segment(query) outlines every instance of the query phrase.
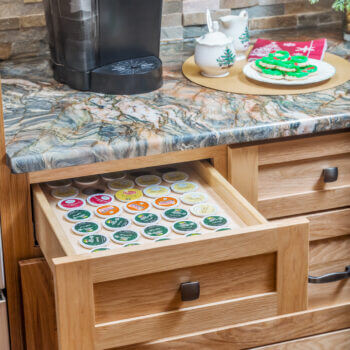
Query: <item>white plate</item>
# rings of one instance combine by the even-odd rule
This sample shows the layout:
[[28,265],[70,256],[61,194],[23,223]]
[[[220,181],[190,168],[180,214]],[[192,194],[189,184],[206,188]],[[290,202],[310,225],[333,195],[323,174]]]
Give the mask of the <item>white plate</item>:
[[297,80],[290,80],[282,79],[280,80],[268,78],[263,76],[257,71],[251,67],[254,62],[250,62],[243,67],[243,73],[249,78],[257,81],[262,82],[278,85],[305,85],[312,84],[324,81],[330,79],[335,74],[336,70],[333,66],[326,62],[318,60],[313,59],[309,59],[310,65],[316,65],[318,68],[318,73],[309,77],[305,79]]

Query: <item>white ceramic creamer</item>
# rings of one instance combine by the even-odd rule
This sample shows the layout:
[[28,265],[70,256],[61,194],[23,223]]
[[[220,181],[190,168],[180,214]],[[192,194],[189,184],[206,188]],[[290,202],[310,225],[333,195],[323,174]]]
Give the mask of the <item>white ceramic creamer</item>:
[[219,30],[227,36],[232,37],[235,50],[237,54],[237,60],[245,59],[246,55],[245,54],[247,49],[249,48],[249,43],[250,39],[248,27],[248,14],[246,10],[242,10],[238,16],[231,15],[222,17],[219,18],[218,22]]

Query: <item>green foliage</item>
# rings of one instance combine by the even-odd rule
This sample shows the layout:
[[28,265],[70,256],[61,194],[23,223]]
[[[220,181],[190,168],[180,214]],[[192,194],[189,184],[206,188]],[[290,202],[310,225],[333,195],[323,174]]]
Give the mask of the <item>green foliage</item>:
[[[332,8],[336,10],[337,11],[344,11],[346,10],[350,11],[350,0],[335,0],[332,6]],[[319,2],[319,0],[309,0],[311,4],[314,4]]]

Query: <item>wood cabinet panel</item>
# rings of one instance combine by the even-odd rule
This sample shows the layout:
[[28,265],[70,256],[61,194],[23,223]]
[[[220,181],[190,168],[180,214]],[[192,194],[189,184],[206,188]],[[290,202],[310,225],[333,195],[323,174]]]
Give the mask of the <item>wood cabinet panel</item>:
[[318,335],[314,336],[295,340],[287,342],[270,345],[261,347],[253,348],[251,349],[262,350],[327,350],[331,349],[344,350],[348,350],[350,347],[350,329],[340,331]]
[[[204,265],[154,274],[96,284],[94,286],[96,322],[102,323],[134,317],[181,309],[243,297],[276,291],[276,254],[268,254]],[[181,283],[195,281],[200,282],[200,296],[198,300],[182,302],[179,287]]]
[[[350,153],[301,161],[282,163],[264,166],[259,166],[259,179],[258,184],[259,200],[269,199],[313,191],[332,189],[339,188],[350,185]],[[337,167],[338,169],[338,178],[335,182],[325,183],[323,177],[323,169]]]
[[54,295],[53,279],[52,274],[46,261],[41,257],[36,259],[24,260],[19,263],[21,276],[23,309],[25,325],[26,345],[26,350],[44,350],[48,349],[53,350],[58,350],[57,339],[57,334],[56,317]]
[[139,344],[133,346],[118,348],[118,350],[194,350],[237,350],[244,349],[301,338],[328,332],[339,330],[350,327],[350,305],[346,304],[307,311],[250,322],[229,327],[216,328],[205,332],[197,333],[190,333],[184,337],[177,337],[170,339],[162,339],[154,342]]

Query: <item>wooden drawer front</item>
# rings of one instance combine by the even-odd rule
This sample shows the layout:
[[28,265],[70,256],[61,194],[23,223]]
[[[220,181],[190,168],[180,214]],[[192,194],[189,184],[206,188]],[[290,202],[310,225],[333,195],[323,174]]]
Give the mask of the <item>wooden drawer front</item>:
[[[310,241],[309,272],[311,276],[319,276],[324,274],[344,271],[345,267],[350,265],[350,208],[336,210],[315,214],[308,215],[307,218],[310,222]],[[314,308],[342,303],[350,301],[350,279],[324,284],[309,284],[309,308]]]
[[0,349],[3,350],[10,350],[9,339],[8,327],[7,312],[6,301],[4,296],[1,290],[0,291]]
[[[312,276],[320,276],[325,274],[344,271],[346,266],[350,266],[350,233],[347,235],[324,239],[310,242],[310,261],[309,274]],[[339,281],[322,284],[309,284],[309,308],[313,308],[330,305],[338,304],[346,302],[350,302],[350,278]]]
[[[309,274],[312,276],[320,276],[325,274],[344,271],[346,266],[350,265],[350,208],[346,208],[314,214],[310,214],[306,216],[310,223]],[[340,281],[322,284],[309,284],[308,290],[309,298],[309,308],[314,308],[350,302],[350,278]]]
[[[90,349],[105,349],[186,334],[190,330],[195,332],[307,309],[308,229],[308,222],[305,218],[289,219],[269,224],[208,162],[196,162],[187,165],[186,171],[216,198],[218,205],[226,207],[233,221],[240,224],[228,231],[206,233],[196,237],[182,237],[159,243],[145,242],[140,246],[121,248],[95,253],[82,253],[76,250],[64,224],[58,216],[49,196],[36,184],[33,189],[37,239],[54,275],[59,346],[61,350]],[[182,301],[179,290],[182,282],[200,282],[200,297],[192,301]]]
[[[350,153],[324,157],[262,166],[259,167],[258,193],[258,205],[259,211],[268,218],[280,217],[341,207],[350,205]],[[325,183],[323,179],[323,168],[338,167],[339,175],[336,182]]]
[[[238,259],[219,262],[153,274],[94,284],[96,322],[101,323],[175,310],[180,310],[185,308],[214,303],[276,291],[276,254],[267,254]],[[200,281],[200,298],[194,301],[181,302],[180,284],[189,281]]]
[[263,350],[294,350],[317,349],[325,349],[348,350],[350,347],[350,329],[347,329],[338,331],[324,334],[317,335],[310,337],[303,338],[281,343],[255,348],[250,349]]

